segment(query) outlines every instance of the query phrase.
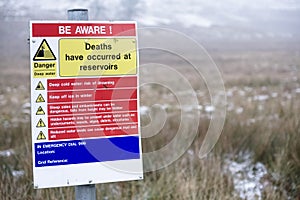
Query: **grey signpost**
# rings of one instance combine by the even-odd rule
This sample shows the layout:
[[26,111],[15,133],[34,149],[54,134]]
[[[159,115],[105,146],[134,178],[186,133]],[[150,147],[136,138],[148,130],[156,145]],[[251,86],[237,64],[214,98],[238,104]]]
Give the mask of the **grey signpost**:
[[[88,184],[90,185],[85,185],[75,186],[75,199],[78,200],[96,200],[96,191],[95,184]],[[68,10],[68,20],[88,20],[88,10],[86,9],[72,9]]]

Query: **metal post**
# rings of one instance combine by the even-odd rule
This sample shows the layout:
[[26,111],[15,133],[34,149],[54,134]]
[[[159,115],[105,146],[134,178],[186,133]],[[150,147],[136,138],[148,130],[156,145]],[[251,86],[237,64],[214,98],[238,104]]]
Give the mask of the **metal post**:
[[96,200],[96,191],[95,184],[90,184],[92,185],[85,185],[79,186],[75,186],[75,199],[78,200]]
[[68,20],[88,20],[88,9],[71,9],[69,10],[68,11]]
[[[95,184],[91,184],[87,185],[75,186],[75,199],[78,200],[96,200],[96,189]],[[68,20],[88,20],[88,9],[71,9],[69,10],[68,11]]]

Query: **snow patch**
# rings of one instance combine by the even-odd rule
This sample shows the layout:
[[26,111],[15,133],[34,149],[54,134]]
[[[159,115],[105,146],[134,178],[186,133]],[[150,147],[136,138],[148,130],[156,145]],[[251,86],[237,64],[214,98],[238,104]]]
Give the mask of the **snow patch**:
[[148,115],[150,111],[149,107],[147,106],[140,106],[140,109],[139,110],[141,115]]
[[254,100],[259,101],[264,101],[269,99],[269,95],[256,95],[255,97],[254,95]]
[[13,169],[12,174],[15,178],[19,178],[23,176],[24,176],[25,173],[24,170],[14,170]]
[[0,156],[3,157],[9,157],[15,154],[15,151],[13,149],[10,149],[6,150],[0,151]]
[[205,112],[206,112],[210,113],[214,111],[215,111],[215,107],[211,105],[209,105],[205,106],[205,110],[204,108]]
[[227,156],[225,160],[224,171],[231,174],[233,178],[234,189],[236,194],[235,195],[242,199],[256,199],[261,200],[263,197],[263,191],[266,186],[272,184],[267,178],[269,174],[265,165],[260,162],[253,163],[253,155],[249,152],[245,152],[247,153],[240,154],[236,157],[232,155]]

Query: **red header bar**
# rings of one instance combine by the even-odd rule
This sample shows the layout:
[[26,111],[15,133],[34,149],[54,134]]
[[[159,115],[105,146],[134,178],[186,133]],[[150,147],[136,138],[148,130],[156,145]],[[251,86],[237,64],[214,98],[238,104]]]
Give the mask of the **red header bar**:
[[136,123],[132,124],[120,124],[104,125],[85,127],[73,127],[61,128],[49,129],[49,140],[58,140],[65,139],[80,138],[99,137],[108,136],[131,135],[138,134],[138,127]]
[[137,109],[137,100],[122,100],[118,101],[109,101],[95,102],[73,103],[61,103],[48,105],[48,115],[51,116],[55,116],[64,114],[65,115],[74,114],[72,115],[80,114],[84,114],[89,113],[87,114],[96,113],[108,113],[117,112],[132,111],[136,111]]
[[70,103],[87,101],[91,101],[96,102],[94,101],[113,100],[122,100],[136,99],[137,97],[137,89],[107,89],[103,90],[83,90],[75,91],[55,92],[48,92],[48,100],[47,98],[48,103],[59,103],[66,102]]
[[32,23],[32,37],[61,37],[92,36],[136,36],[135,23],[98,23],[94,22],[74,23],[68,23],[62,22],[64,23]]
[[88,78],[66,79],[48,79],[47,81],[47,85],[48,91],[69,90],[78,90],[95,89],[116,88],[137,87],[137,78],[136,76],[132,77],[128,77],[125,76],[121,77],[116,77],[94,78]]
[[54,116],[48,117],[48,126],[49,128],[68,127],[89,126],[96,125],[111,124],[115,124],[132,123],[136,123],[138,119],[138,115],[137,112],[126,112],[124,113],[106,113],[98,114],[82,115],[78,115],[68,116],[70,115],[63,116],[65,115]]

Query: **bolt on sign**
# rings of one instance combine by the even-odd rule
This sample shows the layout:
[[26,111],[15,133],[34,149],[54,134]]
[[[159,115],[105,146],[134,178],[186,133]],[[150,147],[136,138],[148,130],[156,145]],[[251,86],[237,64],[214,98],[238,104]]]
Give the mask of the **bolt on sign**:
[[138,72],[138,57],[136,23],[132,22],[73,21],[30,21],[31,102],[33,162],[34,188],[44,188],[90,184],[131,180],[138,180],[143,178],[139,113]]

